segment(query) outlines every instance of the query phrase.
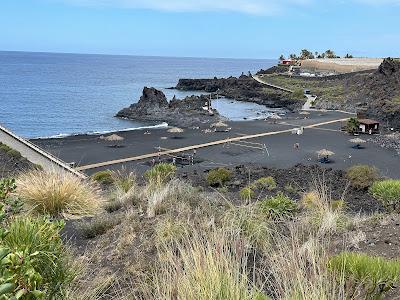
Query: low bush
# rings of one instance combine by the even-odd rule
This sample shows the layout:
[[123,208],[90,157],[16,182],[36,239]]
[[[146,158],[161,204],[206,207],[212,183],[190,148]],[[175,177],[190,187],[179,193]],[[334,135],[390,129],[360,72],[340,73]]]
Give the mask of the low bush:
[[137,179],[135,173],[126,171],[127,170],[123,168],[123,169],[116,171],[111,174],[115,187],[126,193],[131,189],[136,186]]
[[297,89],[290,94],[290,98],[293,99],[299,100],[300,99],[305,99],[305,97],[303,89]]
[[34,170],[23,174],[17,179],[17,188],[16,192],[28,210],[41,214],[48,214],[54,216],[79,216],[92,215],[100,211],[103,201],[98,189],[89,181],[83,180],[69,173],[47,172],[38,170]]
[[240,190],[239,194],[241,199],[244,200],[248,201],[255,197],[255,193],[250,185]]
[[347,292],[351,295],[354,295],[356,291],[361,292],[360,299],[381,299],[384,294],[396,286],[400,283],[400,260],[390,260],[380,257],[374,257],[359,253],[343,252],[341,254],[331,257],[328,264],[331,271],[340,279],[344,276],[346,283],[346,287],[351,290]]
[[350,118],[347,122],[346,127],[346,131],[351,134],[357,133],[359,130],[359,126],[360,124],[357,118]]
[[65,289],[74,277],[74,274],[68,266],[68,258],[59,233],[63,226],[61,222],[51,222],[45,218],[35,219],[28,217],[11,219],[13,220],[7,225],[7,232],[0,237],[0,299],[22,299],[26,300],[35,299],[60,299],[64,295]]
[[100,215],[93,218],[89,221],[81,221],[78,226],[82,233],[85,237],[90,239],[103,234],[114,227],[120,223],[120,218],[114,216],[106,215]]
[[281,193],[280,192],[277,196],[271,197],[260,202],[259,205],[261,212],[265,214],[269,219],[279,220],[293,216],[297,212],[298,208],[297,204],[293,200]]
[[366,165],[357,165],[351,167],[347,170],[346,175],[347,179],[349,180],[352,187],[359,189],[365,189],[371,186],[378,178],[378,173],[377,168]]
[[289,193],[293,194],[297,192],[296,186],[295,188],[292,184],[288,183],[290,184],[286,184],[284,187],[284,190],[288,193]]
[[172,179],[175,174],[176,170],[176,166],[172,164],[166,163],[160,163],[145,172],[144,176],[149,183],[157,185],[161,185],[166,183],[167,182]]
[[114,179],[112,175],[112,171],[108,170],[103,170],[95,173],[91,176],[93,180],[101,184],[106,185],[110,185],[114,183]]
[[22,158],[22,156],[20,152],[14,149],[13,149],[6,145],[0,142],[0,150],[1,150],[6,153],[10,156],[16,159],[18,159]]
[[219,168],[211,170],[210,170],[207,175],[207,181],[210,186],[222,186],[231,179],[232,175],[230,171],[224,168]]
[[270,176],[268,177],[263,177],[258,179],[254,182],[254,186],[258,189],[266,189],[270,191],[271,191],[277,188],[277,184],[274,178]]
[[[6,220],[13,215],[21,211],[22,207],[22,203],[20,202],[18,198],[12,196],[12,194],[16,188],[15,179],[8,178],[8,179],[4,178],[0,180],[0,224],[5,220]],[[0,233],[1,235],[1,228]]]
[[388,209],[393,211],[400,212],[400,180],[384,180],[376,182],[371,186],[370,190],[370,194],[377,199],[382,202],[383,205]]

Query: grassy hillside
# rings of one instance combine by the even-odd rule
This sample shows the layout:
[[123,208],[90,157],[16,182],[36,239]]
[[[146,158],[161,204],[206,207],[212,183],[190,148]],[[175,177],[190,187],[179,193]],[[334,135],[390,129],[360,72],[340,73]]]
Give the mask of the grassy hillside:
[[[399,221],[400,183],[395,180],[383,180],[376,169],[365,166],[356,167],[345,173],[336,171],[320,172],[318,168],[282,170],[256,168],[245,181],[239,168],[211,170],[203,174],[191,174],[185,182],[175,175],[176,167],[161,163],[141,176],[124,170],[95,174],[91,180],[81,180],[70,175],[32,171],[19,176],[16,181],[2,178],[0,186],[0,254],[3,259],[0,274],[0,296],[7,300],[16,295],[21,299],[207,299],[346,299],[356,294],[358,299],[369,299],[383,295],[393,297],[398,294],[400,263],[397,259],[400,252],[397,244],[399,233],[394,224]],[[352,202],[355,197],[360,206],[371,206],[373,201],[382,209],[380,214],[371,212],[361,215]],[[342,187],[345,193],[332,190],[340,180],[346,180],[351,186]],[[27,259],[14,260],[22,255]]]

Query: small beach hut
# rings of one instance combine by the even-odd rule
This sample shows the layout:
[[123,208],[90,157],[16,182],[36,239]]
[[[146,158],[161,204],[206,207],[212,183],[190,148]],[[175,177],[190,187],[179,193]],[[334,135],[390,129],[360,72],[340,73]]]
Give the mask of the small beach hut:
[[354,144],[356,144],[351,148],[358,149],[362,149],[361,143],[362,144],[366,143],[367,142],[363,139],[359,138],[352,138],[354,139],[350,139],[349,141]]
[[325,149],[320,149],[322,150],[317,151],[317,155],[318,155],[319,162],[324,163],[330,163],[329,157],[334,155],[335,153],[329,150]]
[[115,143],[109,146],[111,147],[120,147],[122,146],[118,143],[124,140],[124,138],[116,134],[114,134],[104,137],[104,140],[109,142],[113,142]]

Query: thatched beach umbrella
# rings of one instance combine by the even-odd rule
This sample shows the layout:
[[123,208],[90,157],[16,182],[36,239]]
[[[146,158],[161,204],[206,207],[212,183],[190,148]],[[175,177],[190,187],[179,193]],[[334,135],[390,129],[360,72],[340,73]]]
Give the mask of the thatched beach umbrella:
[[356,145],[352,147],[356,149],[361,149],[361,144],[367,143],[366,142],[366,141],[360,138],[354,138],[349,140],[350,142],[355,144]]
[[213,128],[223,127],[227,127],[229,126],[225,123],[221,121],[213,124],[211,124],[212,129]]
[[183,129],[176,127],[175,127],[168,129],[167,132],[172,133],[183,133],[184,131]]
[[113,145],[111,145],[116,147],[118,146],[118,142],[123,141],[124,139],[124,138],[116,134],[112,134],[103,138],[105,141],[114,142],[116,143]]
[[335,153],[329,150],[325,149],[322,149],[316,152],[317,153],[321,163],[328,163],[330,162],[329,157],[330,156],[334,155]]
[[334,155],[335,153],[329,150],[325,149],[320,149],[322,150],[317,151],[318,156],[322,156],[327,157]]

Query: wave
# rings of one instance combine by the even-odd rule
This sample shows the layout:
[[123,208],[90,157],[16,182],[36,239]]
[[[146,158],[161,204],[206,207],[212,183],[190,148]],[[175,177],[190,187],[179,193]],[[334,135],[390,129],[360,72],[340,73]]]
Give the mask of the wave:
[[56,135],[37,137],[32,139],[59,139],[73,136],[86,135],[99,135],[112,133],[117,132],[123,132],[139,130],[152,129],[158,129],[167,128],[169,127],[168,123],[164,122],[163,123],[155,125],[149,126],[133,127],[129,128],[119,129],[100,131],[91,131],[80,133],[71,133],[69,134],[65,133],[61,133]]

